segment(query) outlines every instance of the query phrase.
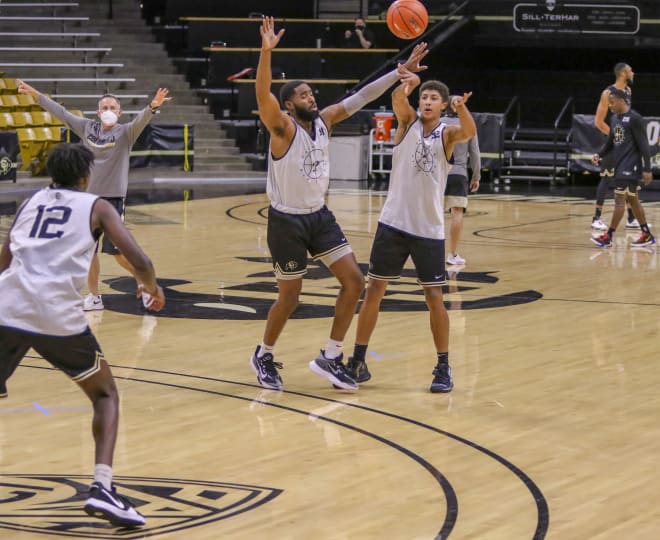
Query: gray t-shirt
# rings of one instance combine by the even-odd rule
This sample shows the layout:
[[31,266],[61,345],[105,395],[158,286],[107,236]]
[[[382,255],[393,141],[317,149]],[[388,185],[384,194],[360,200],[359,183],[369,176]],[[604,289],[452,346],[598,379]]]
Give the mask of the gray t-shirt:
[[[477,134],[467,141],[454,144],[453,157],[453,165],[449,173],[451,175],[460,175],[468,178],[468,158],[470,168],[472,171],[472,179],[480,180],[481,176],[481,166],[480,151]],[[457,117],[449,116],[442,116],[441,121],[448,125],[460,125],[460,121]]]
[[131,148],[142,131],[154,116],[148,106],[140,112],[131,122],[124,124],[118,123],[108,130],[104,130],[100,121],[79,117],[72,114],[59,104],[40,93],[39,103],[43,108],[59,119],[80,138],[82,142],[92,150],[95,157],[95,161],[91,171],[88,192],[104,197],[126,197],[128,185],[129,161]]

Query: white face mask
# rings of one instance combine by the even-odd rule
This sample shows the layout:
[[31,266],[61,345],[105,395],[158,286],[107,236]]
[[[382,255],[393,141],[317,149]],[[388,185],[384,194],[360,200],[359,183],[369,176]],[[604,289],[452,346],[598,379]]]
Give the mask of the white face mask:
[[109,110],[106,110],[101,113],[100,118],[101,122],[106,126],[110,127],[116,124],[118,120],[118,116],[114,112]]

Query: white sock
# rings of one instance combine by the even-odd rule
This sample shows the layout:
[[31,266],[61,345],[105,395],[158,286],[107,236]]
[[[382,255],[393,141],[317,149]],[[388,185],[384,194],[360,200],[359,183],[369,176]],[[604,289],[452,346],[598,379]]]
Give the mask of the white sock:
[[274,346],[269,346],[262,342],[260,346],[259,350],[257,354],[257,357],[261,357],[265,354],[273,354]]
[[102,464],[96,464],[94,470],[94,482],[98,482],[102,484],[104,488],[108,490],[112,490],[112,467],[108,465]]
[[337,341],[330,338],[327,343],[325,350],[325,357],[328,359],[335,359],[342,354],[343,345],[343,341]]

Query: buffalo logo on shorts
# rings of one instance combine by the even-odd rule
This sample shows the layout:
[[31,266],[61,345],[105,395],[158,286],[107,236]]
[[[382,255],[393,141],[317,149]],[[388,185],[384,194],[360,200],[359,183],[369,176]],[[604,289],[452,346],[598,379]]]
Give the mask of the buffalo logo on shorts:
[[299,264],[295,261],[291,260],[286,263],[284,268],[286,272],[293,272],[297,269],[298,265]]

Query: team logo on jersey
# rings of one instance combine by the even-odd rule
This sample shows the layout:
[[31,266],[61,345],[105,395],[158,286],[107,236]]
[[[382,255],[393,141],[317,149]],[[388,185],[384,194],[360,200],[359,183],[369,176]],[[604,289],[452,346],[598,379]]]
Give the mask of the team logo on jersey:
[[270,501],[283,492],[279,489],[249,485],[191,480],[146,478],[138,477],[116,477],[119,491],[130,499],[141,514],[145,516],[148,524],[138,529],[118,529],[104,521],[87,516],[83,509],[89,486],[93,479],[89,476],[64,476],[58,475],[21,474],[15,475],[0,475],[0,532],[3,538],[12,536],[1,530],[17,531],[72,538],[115,539],[120,538],[129,540],[147,537],[151,538],[179,531],[180,537],[195,538],[195,533],[188,530],[249,511]]
[[614,129],[613,140],[614,144],[618,145],[622,144],[625,140],[625,130],[621,125],[617,125]]
[[[157,313],[157,317],[224,320],[266,320],[270,309],[278,294],[277,282],[273,279],[272,260],[266,257],[247,257],[239,259],[253,267],[255,263],[264,265],[264,270],[250,274],[241,282],[212,289],[207,293],[191,292],[188,286],[191,282],[180,279],[158,279],[159,284],[164,288],[167,302],[163,310]],[[496,272],[465,272],[449,269],[447,273],[449,280],[443,288],[447,310],[463,310],[497,308],[530,303],[542,298],[542,293],[532,290],[487,292],[491,288],[501,288]],[[308,260],[305,281],[316,282],[305,286],[300,296],[300,302],[291,319],[301,319],[330,318],[334,316],[337,290],[337,281],[328,269],[316,261]],[[400,279],[391,282],[381,305],[381,312],[419,312],[427,310],[423,291],[418,284],[414,269],[404,269]],[[104,309],[128,314],[143,315],[149,314],[135,296],[135,279],[126,277],[103,280],[118,294],[103,294]],[[367,264],[360,264],[362,273],[367,274]],[[411,296],[416,297],[419,301],[411,301]],[[462,298],[464,292],[469,294]]]
[[327,177],[328,173],[328,162],[324,153],[321,149],[314,148],[303,156],[301,171],[304,176],[311,182],[317,181],[322,178]]
[[416,148],[414,157],[415,163],[418,169],[424,172],[431,172],[435,166],[435,156],[430,146],[422,139],[418,143]]

